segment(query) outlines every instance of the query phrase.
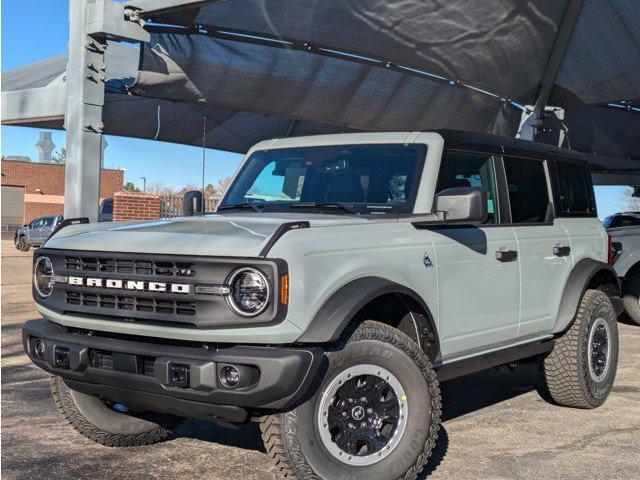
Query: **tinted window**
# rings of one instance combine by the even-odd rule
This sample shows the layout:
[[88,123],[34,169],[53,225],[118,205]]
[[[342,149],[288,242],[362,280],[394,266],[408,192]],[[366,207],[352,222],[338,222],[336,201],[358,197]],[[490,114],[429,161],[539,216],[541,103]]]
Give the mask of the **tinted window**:
[[[308,204],[347,204],[356,213],[411,213],[419,181],[419,177],[426,152],[425,145],[356,145],[350,146],[313,147],[270,150],[254,153],[247,161],[222,203],[221,207],[245,203],[260,205],[263,211],[291,211],[302,206],[312,212],[314,207]],[[343,213],[332,208],[331,213]],[[318,207],[315,212],[326,211]]]
[[107,215],[113,214],[113,200],[106,200],[102,203],[102,207],[101,212],[103,214],[109,214]]
[[46,217],[44,220],[43,224],[45,227],[49,227],[53,225],[55,217]]
[[436,192],[436,194],[448,188],[457,187],[476,187],[481,188],[486,192],[487,198],[487,210],[489,215],[487,223],[498,223],[498,217],[494,170],[493,165],[493,156],[485,154],[458,152],[450,152],[444,151]]
[[34,229],[38,229],[42,227],[44,220],[45,219],[40,218],[35,220],[34,220],[31,228]]
[[628,215],[615,215],[613,216],[607,217],[603,223],[604,228],[614,228],[632,226],[640,226],[640,218]]
[[560,205],[562,213],[572,213],[595,214],[595,200],[589,171],[585,166],[561,162],[557,162],[557,168],[560,190]]
[[546,177],[543,163],[539,161],[517,158],[505,157],[505,169],[511,208],[512,223],[544,223],[550,210],[550,204]]

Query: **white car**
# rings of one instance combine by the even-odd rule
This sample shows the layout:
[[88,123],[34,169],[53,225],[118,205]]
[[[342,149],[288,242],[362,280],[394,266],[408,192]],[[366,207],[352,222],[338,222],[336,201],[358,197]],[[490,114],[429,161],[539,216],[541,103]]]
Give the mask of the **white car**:
[[609,263],[613,266],[621,280],[623,287],[623,303],[628,316],[631,321],[640,325],[640,212],[625,212],[612,215],[606,218],[603,223],[610,237],[610,256]]

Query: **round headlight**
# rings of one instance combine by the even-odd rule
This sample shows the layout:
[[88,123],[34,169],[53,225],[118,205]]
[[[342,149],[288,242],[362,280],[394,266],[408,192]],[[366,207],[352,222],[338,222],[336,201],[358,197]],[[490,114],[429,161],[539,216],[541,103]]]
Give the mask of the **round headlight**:
[[38,294],[42,297],[48,297],[52,292],[54,284],[52,280],[53,272],[53,268],[51,260],[47,257],[42,256],[38,257],[34,265],[33,280],[34,286]]
[[247,267],[236,270],[232,273],[227,282],[230,287],[231,291],[227,298],[229,306],[236,312],[244,316],[254,316],[260,314],[267,308],[270,298],[270,290],[269,283],[265,275],[257,269]]

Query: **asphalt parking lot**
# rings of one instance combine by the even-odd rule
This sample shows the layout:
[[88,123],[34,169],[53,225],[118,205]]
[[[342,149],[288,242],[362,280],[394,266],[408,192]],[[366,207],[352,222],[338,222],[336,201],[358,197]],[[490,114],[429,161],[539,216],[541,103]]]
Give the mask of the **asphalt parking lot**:
[[[621,350],[617,381],[607,404],[594,411],[573,410],[552,406],[544,402],[535,391],[536,371],[531,367],[522,367],[511,373],[501,373],[491,370],[443,383],[444,423],[436,450],[422,477],[433,479],[636,479],[640,477],[640,328],[620,322]],[[177,430],[173,438],[163,444],[126,450],[103,447],[79,436],[53,409],[46,374],[31,365],[22,350],[20,331],[24,321],[38,317],[31,299],[30,276],[31,253],[20,253],[6,239],[2,244],[2,478],[111,479],[127,478],[170,479],[278,479],[277,470],[270,465],[255,425],[229,430],[203,421],[188,421]]]

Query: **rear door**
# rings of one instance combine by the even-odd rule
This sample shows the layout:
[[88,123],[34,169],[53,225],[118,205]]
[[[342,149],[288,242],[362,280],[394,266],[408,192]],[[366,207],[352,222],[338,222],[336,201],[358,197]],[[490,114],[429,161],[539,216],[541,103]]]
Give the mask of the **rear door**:
[[40,242],[43,243],[46,241],[53,231],[56,217],[45,217],[42,228]]
[[462,356],[513,342],[518,332],[519,296],[519,269],[517,258],[510,253],[518,251],[515,235],[511,226],[501,224],[501,215],[497,192],[495,162],[491,154],[465,152],[444,151],[436,193],[451,187],[482,187],[487,194],[489,220],[481,227],[452,225],[433,228],[431,234],[436,254],[435,262],[437,267],[439,306],[439,329],[443,359]]
[[511,222],[517,239],[521,274],[520,293],[521,302],[520,325],[518,335],[520,339],[539,337],[550,333],[554,325],[558,307],[565,283],[572,266],[571,249],[568,235],[559,219],[555,219],[550,175],[545,161],[540,160],[510,157],[504,157],[504,169],[508,191]]

